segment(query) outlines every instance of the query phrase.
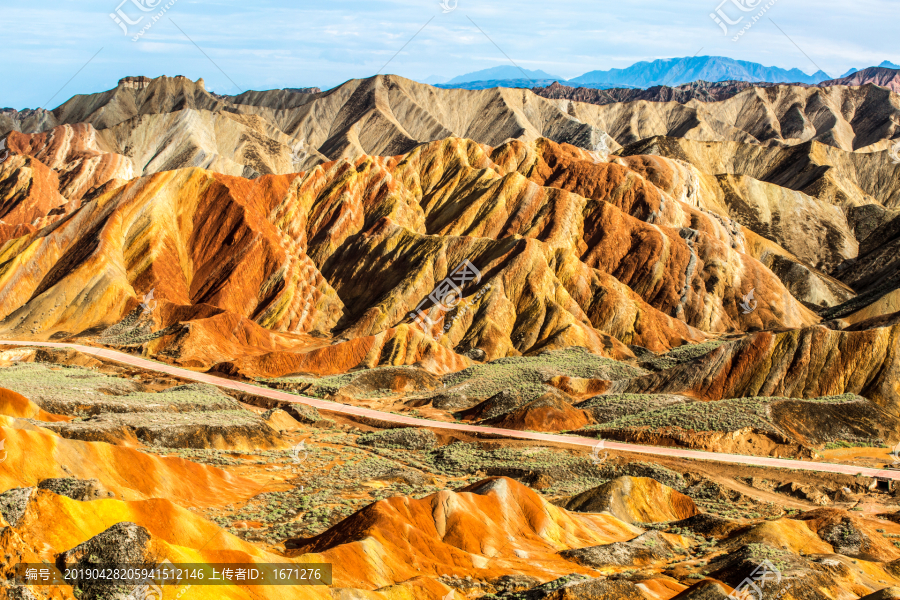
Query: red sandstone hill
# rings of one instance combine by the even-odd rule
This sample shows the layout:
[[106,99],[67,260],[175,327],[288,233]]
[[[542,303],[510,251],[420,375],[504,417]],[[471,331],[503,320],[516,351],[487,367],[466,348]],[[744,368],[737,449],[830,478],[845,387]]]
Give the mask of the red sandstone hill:
[[[661,350],[706,337],[704,332],[805,326],[817,320],[751,252],[738,226],[694,208],[690,175],[674,162],[656,168],[669,170],[670,190],[661,189],[627,164],[596,162],[583,151],[542,140],[531,145],[515,141],[494,149],[455,139],[424,145],[405,156],[330,162],[304,173],[247,180],[196,169],[165,172],[124,183],[94,170],[93,193],[60,210],[58,206],[59,187],[35,198],[35,186],[26,185],[10,200],[16,210],[38,211],[51,225],[5,241],[0,308],[5,334],[47,339],[98,334],[120,322],[152,291],[158,306],[150,316],[148,350],[200,367],[230,360],[249,373],[275,375],[299,371],[340,372],[358,365],[423,363],[442,373],[468,364],[458,353],[477,346],[490,357],[578,345],[617,359],[630,356],[626,343]],[[438,324],[425,331],[406,317],[448,273],[467,259],[485,275],[465,296],[480,299],[445,331]],[[0,167],[5,181],[29,181],[46,167],[35,158],[19,153]],[[747,316],[738,309],[742,298],[753,288],[760,299],[758,310]],[[14,138],[17,149],[50,152],[38,140]],[[330,346],[316,339],[340,336],[349,341]]]

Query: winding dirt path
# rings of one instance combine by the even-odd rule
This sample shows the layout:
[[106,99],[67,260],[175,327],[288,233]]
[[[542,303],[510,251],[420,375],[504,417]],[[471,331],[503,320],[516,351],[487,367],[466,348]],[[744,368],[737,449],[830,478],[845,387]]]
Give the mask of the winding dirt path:
[[[37,342],[0,340],[3,345],[48,347],[76,350],[80,352],[148,370],[160,372],[186,379],[265,397],[285,402],[306,404],[325,411],[357,416],[410,426],[483,434],[593,448],[598,446],[598,439],[540,433],[444,422],[410,417],[314,398],[299,396],[264,387],[238,382],[204,373],[200,373],[108,349],[85,346],[71,343]],[[848,465],[753,456],[707,452],[669,447],[659,447],[606,441],[602,441],[601,449],[670,457],[677,457],[726,463],[851,475],[859,474],[870,477],[878,477],[900,481],[900,471],[882,470]]]

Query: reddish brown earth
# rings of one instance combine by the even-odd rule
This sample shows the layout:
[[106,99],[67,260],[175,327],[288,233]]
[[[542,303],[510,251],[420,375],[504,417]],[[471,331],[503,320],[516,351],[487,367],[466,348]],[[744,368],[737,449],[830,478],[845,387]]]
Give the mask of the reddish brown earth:
[[[482,569],[491,569],[495,573],[522,571],[525,559],[547,561],[542,568],[564,576],[574,565],[555,557],[560,549],[630,539],[632,532],[626,524],[608,516],[571,513],[550,505],[534,492],[511,479],[486,479],[467,488],[416,500],[396,498],[373,504],[325,534],[309,540],[292,540],[287,543],[293,556],[319,552],[330,562],[343,564],[354,577],[345,583],[378,587],[418,575],[436,577],[443,575],[462,577]],[[377,543],[381,550],[378,557],[366,556],[365,544]],[[427,557],[412,569],[415,557]],[[391,573],[388,580],[381,574],[386,568]],[[328,550],[338,544],[338,550]],[[516,539],[508,540],[509,533]]]
[[593,422],[591,418],[582,411],[574,408],[565,401],[554,395],[548,394],[535,400],[524,404],[498,417],[482,420],[481,424],[507,429],[554,432],[576,430],[587,424]]
[[879,67],[871,67],[856,72],[846,77],[822,82],[819,86],[832,86],[836,85],[855,86],[859,86],[871,84],[887,88],[896,93],[900,93],[900,72],[894,69]]

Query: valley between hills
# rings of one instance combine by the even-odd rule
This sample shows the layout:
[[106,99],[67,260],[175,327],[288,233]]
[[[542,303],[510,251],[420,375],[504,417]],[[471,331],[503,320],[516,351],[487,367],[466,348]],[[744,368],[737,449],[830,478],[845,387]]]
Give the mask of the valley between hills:
[[[790,600],[889,600],[900,595],[900,101],[879,69],[874,83],[864,73],[821,85],[701,85],[661,90],[440,89],[391,75],[354,80],[327,91],[289,89],[222,96],[185,77],[127,77],[106,93],[75,96],[54,110],[0,111],[0,133],[8,150],[0,168],[0,598],[134,599],[136,592],[74,579],[57,586],[23,585],[11,578],[18,565],[44,563],[60,570],[113,564],[234,563],[330,564],[330,585],[162,587],[173,597],[374,600],[720,600],[739,597],[747,578],[770,568],[765,595]],[[841,466],[844,472],[778,468],[762,458]]]

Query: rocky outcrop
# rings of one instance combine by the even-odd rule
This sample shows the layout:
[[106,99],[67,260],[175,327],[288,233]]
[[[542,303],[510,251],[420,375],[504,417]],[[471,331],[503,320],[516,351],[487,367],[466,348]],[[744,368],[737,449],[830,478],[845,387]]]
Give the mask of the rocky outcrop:
[[900,338],[900,326],[895,319],[865,330],[837,331],[819,326],[783,332],[761,332],[724,345],[696,360],[661,373],[644,376],[616,386],[614,391],[636,393],[686,393],[707,400],[761,396],[813,398],[851,393],[865,396],[897,417],[900,406],[900,393],[896,387],[898,363],[897,343]]
[[415,450],[432,449],[437,445],[437,437],[432,431],[413,428],[400,428],[370,434],[362,436],[357,440],[357,444],[385,448],[396,447]]
[[555,391],[543,395],[535,399],[522,403],[501,415],[481,421],[480,424],[505,429],[513,429],[548,432],[565,431],[576,429],[591,422],[590,416],[583,411],[575,408],[571,404],[571,400],[563,397],[561,393]]
[[29,504],[35,492],[35,488],[17,488],[9,489],[0,494],[0,513],[6,523],[13,527],[18,525],[25,515]]
[[895,93],[900,93],[900,70],[882,67],[869,67],[842,78],[826,81],[819,84],[820,87],[835,86],[860,86],[873,85],[882,87],[890,90]]
[[824,541],[832,545],[836,553],[868,561],[889,562],[900,559],[900,550],[887,539],[877,530],[882,528],[878,522],[839,509],[823,508],[802,514],[799,518],[805,522]]
[[[59,554],[56,559],[56,568],[63,573],[70,572],[79,573],[83,570],[100,568],[123,569],[136,568],[155,569],[159,562],[152,547],[151,535],[144,527],[130,522],[120,522],[72,549]],[[90,576],[83,578],[77,576],[66,582],[72,585],[77,597],[89,600],[100,600],[111,597],[123,597],[136,588],[134,584],[108,584],[95,582]],[[149,583],[143,583],[145,591]],[[154,584],[154,588],[161,589]]]
[[117,524],[70,550],[60,553],[57,559],[57,566],[61,569],[81,567],[87,568],[98,565],[135,565],[148,564],[151,550],[151,535],[145,528],[131,522],[122,522]]
[[[652,596],[645,591],[647,587],[638,585],[630,581],[614,581],[601,578],[594,578],[573,574],[534,587],[525,592],[527,600],[613,600],[651,600]],[[522,593],[508,592],[494,596],[499,600],[517,600],[524,597]]]
[[621,542],[605,545],[566,551],[562,552],[562,556],[577,563],[599,568],[614,566],[630,567],[635,566],[643,566],[656,562],[665,561],[674,554],[675,545],[668,540],[665,535],[657,531],[650,531],[625,542]]
[[698,509],[690,498],[652,479],[640,477],[623,476],[599,487],[588,490],[569,499],[564,505],[566,509],[581,512],[607,512],[628,523],[646,523],[675,521],[689,518],[699,513]]
[[741,81],[697,81],[672,87],[666,86],[653,86],[645,89],[637,88],[620,88],[600,89],[568,86],[555,82],[545,87],[536,87],[531,90],[538,95],[552,99],[564,99],[592,104],[603,105],[641,101],[652,102],[674,102],[686,104],[692,101],[705,102],[718,102],[732,97],[751,87],[772,87],[779,84]]
[[[559,98],[555,103],[568,107],[573,116],[594,115],[596,125],[623,146],[656,136],[670,136],[706,142],[728,141],[773,146],[801,144],[813,140],[848,151],[866,147],[896,137],[895,115],[898,110],[896,91],[874,85],[855,87],[840,84],[829,86],[771,85],[757,86],[720,82],[724,89],[705,84],[672,88],[653,88],[643,91],[613,90],[561,93],[548,90],[536,90],[539,94]],[[711,97],[701,102],[699,96],[708,93]],[[885,110],[871,110],[873,106],[883,106]],[[583,102],[598,102],[599,106]],[[882,82],[890,85],[887,77]]]
[[260,418],[246,411],[200,411],[179,413],[159,412],[148,412],[121,414],[103,414],[86,419],[64,423],[48,423],[43,426],[63,437],[76,440],[131,444],[137,441],[145,445],[166,448],[220,449],[248,450],[253,449],[284,449],[288,446],[275,430]]
[[115,495],[102,487],[99,481],[95,479],[86,480],[70,477],[66,478],[55,478],[42,480],[38,485],[38,489],[42,489],[79,501],[90,501]]

